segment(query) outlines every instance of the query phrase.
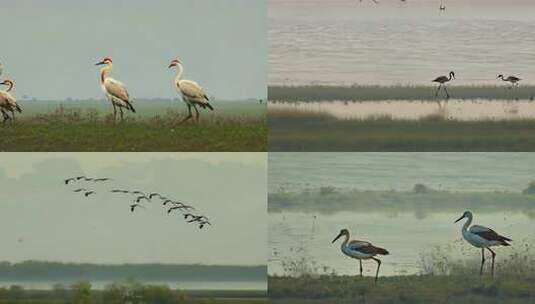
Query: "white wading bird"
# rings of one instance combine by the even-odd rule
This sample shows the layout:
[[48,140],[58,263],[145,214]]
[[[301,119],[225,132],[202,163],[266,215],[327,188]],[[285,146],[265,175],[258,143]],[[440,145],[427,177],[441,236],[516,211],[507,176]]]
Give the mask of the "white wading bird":
[[450,98],[450,96],[446,88],[446,85],[444,84],[454,79],[455,79],[455,74],[452,70],[449,74],[449,78],[446,76],[440,76],[431,81],[439,83],[439,85],[435,94],[435,97],[437,97],[441,87],[442,88],[443,88],[446,94],[447,98]]
[[100,77],[101,87],[104,93],[109,100],[112,104],[114,113],[114,120],[115,122],[118,107],[120,111],[121,120],[123,120],[123,108],[131,111],[134,113],[136,113],[131,100],[127,91],[125,85],[118,81],[107,76],[113,68],[112,61],[111,57],[106,57],[101,61],[95,65],[105,65],[100,72]]
[[462,235],[465,240],[472,245],[477,248],[481,248],[482,258],[480,270],[480,275],[482,275],[483,267],[485,260],[484,250],[485,248],[491,252],[492,258],[491,275],[493,278],[494,272],[495,252],[489,248],[492,246],[511,246],[507,242],[512,240],[506,237],[500,235],[491,229],[483,226],[475,225],[471,226],[468,230],[468,228],[472,222],[473,216],[470,211],[465,211],[461,217],[454,222],[456,223],[464,218],[468,218],[462,228]]
[[199,122],[199,112],[197,108],[199,106],[204,109],[207,108],[213,111],[213,107],[209,103],[209,99],[200,85],[194,81],[182,79],[183,75],[184,69],[180,60],[175,59],[170,62],[169,68],[177,67],[177,73],[174,81],[174,85],[177,92],[181,95],[183,100],[186,104],[188,108],[188,116],[178,123],[180,124],[192,118],[193,117],[191,109],[193,107],[196,113],[196,121]]
[[515,76],[509,76],[506,78],[501,74],[497,76],[497,79],[500,79],[506,82],[510,82],[511,84],[511,88],[518,86],[518,83],[521,79]]
[[387,255],[390,253],[388,251],[382,248],[376,247],[370,243],[365,241],[359,241],[355,240],[349,241],[350,235],[348,229],[342,229],[336,238],[331,242],[333,243],[337,241],[340,237],[344,236],[345,238],[341,246],[342,253],[349,257],[359,260],[360,268],[360,275],[362,278],[362,259],[372,259],[378,263],[375,278],[375,282],[377,282],[381,261],[374,256],[379,255]]
[[[0,85],[4,85],[8,87],[5,91],[0,91],[0,110],[4,118],[3,123],[10,119],[15,119],[15,111],[22,112],[22,110],[17,103],[15,97],[9,92],[12,90],[14,83],[10,80],[4,80]],[[12,112],[12,118],[8,115],[7,111]]]

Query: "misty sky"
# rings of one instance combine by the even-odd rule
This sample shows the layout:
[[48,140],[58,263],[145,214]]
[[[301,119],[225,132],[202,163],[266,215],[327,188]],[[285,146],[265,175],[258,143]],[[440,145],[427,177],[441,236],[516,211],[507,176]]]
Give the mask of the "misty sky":
[[0,51],[0,60],[4,65],[4,75],[15,80],[15,94],[20,97],[26,95],[39,99],[92,98],[103,98],[99,84],[98,68],[93,65],[104,56],[111,56],[114,61],[114,70],[110,76],[125,83],[134,98],[153,97],[177,98],[177,94],[172,85],[175,73],[167,68],[169,61],[177,55],[185,64],[185,78],[197,81],[205,88],[209,95],[221,99],[266,98],[266,31],[267,25],[265,0],[218,0],[204,1],[182,0],[159,0],[153,1],[131,0],[106,1],[102,0],[86,1],[52,0],[45,1],[29,0],[3,1],[0,13],[0,27],[5,32]]
[[[238,265],[264,265],[266,260],[267,229],[266,196],[267,178],[266,173],[267,159],[264,153],[40,153],[3,153],[0,162],[0,199],[2,203],[0,238],[3,249],[0,253],[0,261],[39,260],[102,263],[172,263],[187,264],[192,263]],[[129,209],[132,197],[108,192],[113,187],[161,192],[174,199],[189,202],[212,220],[214,226],[200,231],[196,226],[185,223],[179,215],[167,215],[165,210],[157,200],[145,204],[147,208],[132,214]],[[106,176],[114,178],[113,182],[98,185],[87,183],[64,186],[63,177],[79,174],[94,176]],[[82,194],[71,192],[78,186],[94,189],[98,194],[87,199]]]

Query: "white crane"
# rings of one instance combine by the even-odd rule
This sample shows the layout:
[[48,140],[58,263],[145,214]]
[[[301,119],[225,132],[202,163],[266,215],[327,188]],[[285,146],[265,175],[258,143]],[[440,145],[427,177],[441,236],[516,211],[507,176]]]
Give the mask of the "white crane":
[[480,277],[483,272],[483,267],[485,260],[484,249],[489,250],[492,256],[491,274],[492,278],[494,274],[495,252],[489,247],[494,246],[511,246],[508,242],[513,241],[506,237],[500,235],[491,229],[483,226],[474,225],[469,228],[470,224],[472,223],[473,217],[472,213],[469,211],[465,211],[461,217],[454,222],[456,223],[464,218],[468,218],[462,228],[462,235],[464,239],[474,247],[481,248],[482,258],[480,270]]
[[123,108],[131,111],[134,113],[136,113],[131,100],[124,84],[112,78],[108,77],[108,75],[112,69],[113,66],[111,57],[106,57],[100,62],[96,63],[97,66],[101,65],[105,65],[100,72],[100,77],[101,87],[105,95],[109,100],[112,104],[114,113],[114,121],[116,120],[117,108],[118,107],[120,111],[121,120],[123,120]]
[[362,259],[372,259],[378,263],[375,278],[375,282],[377,282],[381,261],[377,258],[374,257],[377,255],[388,255],[389,253],[387,250],[379,247],[377,247],[368,242],[364,241],[359,241],[355,240],[349,241],[350,237],[349,231],[346,229],[342,229],[335,239],[331,242],[333,243],[337,241],[340,237],[344,236],[345,238],[341,246],[342,253],[351,258],[359,260],[360,268],[360,275],[362,278]]
[[[15,111],[22,113],[22,109],[20,107],[17,103],[15,98],[10,92],[15,84],[10,80],[5,80],[0,84],[9,87],[4,91],[0,90],[0,110],[3,116],[3,123],[10,119],[15,119]],[[11,118],[7,112],[11,112],[12,115]]]
[[196,113],[196,120],[198,123],[200,115],[197,106],[199,106],[204,109],[207,108],[213,111],[213,107],[210,105],[208,97],[201,86],[194,81],[182,79],[184,71],[181,61],[178,59],[173,59],[168,68],[177,67],[177,72],[176,76],[174,80],[174,85],[177,92],[181,95],[182,99],[186,104],[188,108],[188,116],[178,123],[180,124],[192,118],[193,116],[191,110],[192,106]]

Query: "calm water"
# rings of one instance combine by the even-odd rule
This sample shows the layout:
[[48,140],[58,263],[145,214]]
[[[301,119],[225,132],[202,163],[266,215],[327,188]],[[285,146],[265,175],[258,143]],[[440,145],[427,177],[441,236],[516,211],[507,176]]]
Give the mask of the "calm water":
[[360,2],[356,0],[269,0],[269,84],[311,84],[315,83],[332,84],[429,84],[430,80],[454,70],[457,75],[456,84],[495,84],[498,73],[519,75],[525,83],[535,83],[535,56],[532,52],[535,48],[535,0],[443,0],[447,8],[445,12],[439,12],[440,0],[380,0],[378,6],[367,0]]
[[282,187],[288,190],[301,190],[309,188],[318,188],[322,186],[334,186],[347,189],[370,190],[388,190],[411,191],[415,183],[423,183],[435,189],[458,191],[492,191],[497,190],[522,191],[530,181],[535,180],[535,153],[334,153],[269,153],[269,191],[274,192]]
[[438,114],[449,119],[468,121],[478,120],[519,119],[535,119],[535,105],[532,101],[488,100],[479,100],[471,101],[450,99],[447,103],[441,99],[440,104],[435,101],[384,101],[362,102],[329,101],[327,102],[305,102],[301,103],[291,102],[284,102],[270,103],[269,107],[273,109],[305,111],[306,112],[328,113],[339,119],[360,119],[384,117],[388,117],[394,119],[405,119],[414,120],[427,117]]
[[[166,285],[173,289],[196,290],[267,290],[267,281],[262,281],[232,282],[234,281],[222,282],[215,281],[213,282],[178,282],[156,281],[144,281],[143,284]],[[39,290],[47,290],[52,289],[53,285],[57,283],[62,283],[65,287],[77,282],[65,281],[67,282],[58,282],[36,281],[30,282],[0,281],[0,287],[8,287],[14,285],[18,285],[22,286],[26,289]],[[92,288],[98,290],[105,289],[110,284],[114,283],[114,281],[91,281]]]
[[[295,260],[306,255],[309,261],[315,261],[319,267],[318,272],[323,272],[323,266],[329,267],[326,272],[334,271],[338,274],[354,275],[358,273],[358,262],[343,256],[340,250],[341,241],[330,244],[342,228],[350,229],[352,239],[367,240],[378,246],[389,250],[390,255],[382,257],[381,275],[415,274],[420,272],[420,254],[425,254],[435,246],[452,245],[451,257],[455,259],[476,259],[480,257],[480,251],[463,241],[460,233],[461,223],[452,223],[462,214],[444,213],[436,213],[420,220],[409,214],[401,214],[394,216],[378,213],[349,213],[345,212],[332,215],[319,215],[292,213],[271,214],[269,221],[270,228],[269,243],[271,254],[268,268],[269,274],[284,274],[281,262]],[[512,214],[505,212],[499,213],[475,215],[475,223],[489,226],[502,234],[514,239],[514,244],[535,243],[535,222],[522,214]],[[365,275],[374,275],[376,267],[375,261],[364,261]],[[508,256],[514,251],[513,247],[496,249],[499,258]]]

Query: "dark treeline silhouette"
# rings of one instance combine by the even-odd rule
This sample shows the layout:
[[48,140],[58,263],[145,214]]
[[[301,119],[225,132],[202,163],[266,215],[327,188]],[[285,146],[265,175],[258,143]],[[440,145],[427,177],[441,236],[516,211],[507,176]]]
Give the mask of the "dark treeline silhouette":
[[249,281],[264,280],[267,272],[267,266],[237,266],[157,264],[128,264],[114,265],[92,264],[77,264],[53,262],[27,261],[19,263],[0,262],[0,281],[75,281],[81,279],[99,281],[97,280],[112,281],[121,280],[127,278],[134,278],[138,280],[157,281],[176,281],[180,280],[195,281]]

